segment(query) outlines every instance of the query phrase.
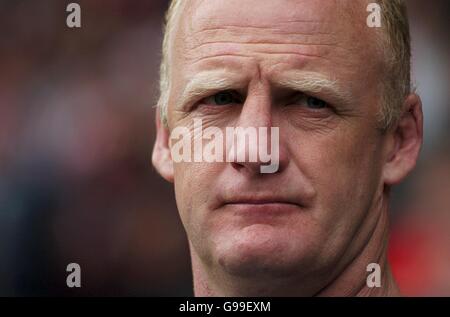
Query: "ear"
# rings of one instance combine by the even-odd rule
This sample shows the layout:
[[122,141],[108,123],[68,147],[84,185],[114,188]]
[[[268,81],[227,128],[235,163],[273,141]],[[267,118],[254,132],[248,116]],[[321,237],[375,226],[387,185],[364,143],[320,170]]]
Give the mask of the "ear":
[[404,103],[404,110],[403,114],[395,128],[388,133],[388,144],[389,148],[386,162],[383,168],[383,177],[385,185],[393,185],[402,181],[412,170],[416,164],[423,140],[423,121],[422,104],[419,96],[415,94],[411,94],[406,99]]
[[168,181],[173,183],[174,177],[173,160],[172,160],[170,148],[169,143],[169,139],[170,135],[168,127],[164,126],[161,122],[160,117],[160,113],[159,108],[156,112],[156,130],[157,134],[154,147],[153,149],[152,160],[153,165],[162,177]]

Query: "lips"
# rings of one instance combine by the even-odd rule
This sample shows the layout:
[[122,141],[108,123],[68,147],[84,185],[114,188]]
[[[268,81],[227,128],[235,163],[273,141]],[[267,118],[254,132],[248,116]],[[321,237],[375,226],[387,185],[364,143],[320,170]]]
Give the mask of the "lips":
[[280,209],[290,207],[302,207],[302,204],[298,201],[292,198],[279,196],[273,196],[257,194],[251,195],[244,195],[234,196],[228,197],[223,199],[222,205],[227,206],[231,206],[243,208],[264,209]]
[[224,204],[231,205],[265,205],[278,204],[282,204],[299,205],[295,203],[294,202],[278,198],[265,198],[263,199],[232,199],[229,201],[225,201]]
[[[312,208],[316,194],[312,187],[307,184],[297,184],[293,181],[291,186],[280,186],[279,181],[277,184],[261,183],[256,184],[248,182],[243,182],[239,180],[227,181],[225,185],[219,186],[220,181],[211,189],[212,193],[218,193],[211,198],[210,210],[219,209],[223,207],[232,207],[242,209],[247,208],[252,208],[255,210],[267,210],[272,209],[277,210],[288,209],[292,210],[295,208],[298,212],[298,209],[306,210]],[[288,183],[285,180],[284,184]]]
[[280,219],[286,219],[283,217],[290,215],[301,213],[301,209],[298,204],[286,199],[278,198],[254,198],[250,199],[246,198],[236,198],[225,202],[222,206],[221,210],[225,212],[229,212],[233,215],[238,217],[247,224],[262,223],[272,224]]

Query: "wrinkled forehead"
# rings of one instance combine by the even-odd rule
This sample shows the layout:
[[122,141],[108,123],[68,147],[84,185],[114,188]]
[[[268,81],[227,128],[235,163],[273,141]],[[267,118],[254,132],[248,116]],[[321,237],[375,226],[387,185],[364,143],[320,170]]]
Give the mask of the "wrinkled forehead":
[[187,5],[192,16],[191,23],[192,31],[198,31],[205,27],[211,26],[230,25],[247,25],[256,27],[273,26],[285,27],[294,31],[298,31],[293,27],[289,27],[289,22],[301,21],[306,22],[332,22],[333,18],[333,14],[339,6],[336,5],[335,1],[293,0],[288,1],[284,0],[279,1],[257,0],[229,0],[225,1],[217,0],[210,0],[206,1],[196,0]]
[[228,37],[235,37],[244,40],[250,33],[253,39],[259,34],[264,41],[264,36],[268,36],[268,30],[271,34],[296,35],[331,37],[337,42],[357,47],[362,45],[361,40],[367,32],[366,22],[367,12],[367,0],[238,0],[193,0],[183,2],[175,39],[177,47],[184,47],[188,49],[193,45],[207,41],[214,41],[220,38],[226,29]]

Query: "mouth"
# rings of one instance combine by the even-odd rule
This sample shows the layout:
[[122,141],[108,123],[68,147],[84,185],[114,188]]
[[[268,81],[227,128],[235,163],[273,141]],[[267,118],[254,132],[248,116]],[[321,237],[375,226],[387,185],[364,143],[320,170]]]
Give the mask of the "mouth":
[[237,212],[252,213],[258,213],[279,214],[288,212],[297,211],[302,207],[299,203],[293,200],[287,198],[275,197],[238,197],[225,200],[223,204],[224,207],[229,208]]
[[275,199],[266,199],[250,200],[246,199],[244,200],[233,200],[223,203],[226,205],[253,205],[257,206],[260,205],[276,205],[280,204],[289,205],[296,205],[298,204],[292,202],[283,200]]
[[247,194],[239,194],[222,197],[222,202],[225,204],[256,205],[279,204],[301,205],[299,201],[293,198],[285,196],[280,195],[276,195],[268,193],[267,194],[261,193],[251,193]]

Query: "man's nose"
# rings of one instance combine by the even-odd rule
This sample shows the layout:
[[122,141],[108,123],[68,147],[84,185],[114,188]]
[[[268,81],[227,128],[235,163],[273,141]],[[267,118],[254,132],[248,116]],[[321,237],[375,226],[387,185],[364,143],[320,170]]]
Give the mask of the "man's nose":
[[253,96],[249,94],[243,106],[235,128],[236,133],[234,158],[230,164],[238,171],[251,174],[272,173],[280,173],[285,169],[288,163],[288,157],[286,149],[283,145],[280,133],[281,127],[274,125],[274,108],[269,94],[259,94]]

